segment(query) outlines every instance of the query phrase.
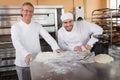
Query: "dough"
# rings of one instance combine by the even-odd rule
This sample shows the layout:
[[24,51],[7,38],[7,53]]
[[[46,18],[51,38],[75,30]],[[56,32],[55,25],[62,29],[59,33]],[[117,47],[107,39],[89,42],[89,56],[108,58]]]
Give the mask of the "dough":
[[83,52],[87,52],[90,53],[90,50],[88,50],[83,46],[81,47]]
[[80,47],[82,48],[82,51],[87,51],[87,50],[84,46]]
[[110,56],[106,54],[98,54],[100,55],[96,55],[94,59],[95,62],[100,63],[109,63],[113,61],[114,61],[113,57]]
[[43,61],[51,59],[54,59],[58,57],[60,55],[58,53],[54,52],[42,52],[38,53],[38,54],[35,59],[35,61]]

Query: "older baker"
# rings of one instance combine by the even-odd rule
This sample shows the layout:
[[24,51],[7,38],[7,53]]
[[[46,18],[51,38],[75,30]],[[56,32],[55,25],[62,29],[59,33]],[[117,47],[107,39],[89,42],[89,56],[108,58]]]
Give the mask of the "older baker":
[[11,36],[14,47],[16,51],[16,57],[15,61],[16,69],[19,80],[31,80],[30,70],[30,66],[29,64],[32,58],[32,55],[34,55],[40,52],[41,52],[40,40],[40,36],[42,36],[43,39],[51,46],[52,50],[58,52],[62,52],[62,51],[57,44],[57,43],[54,39],[41,25],[41,24],[38,23],[33,21],[32,18],[32,17],[34,13],[34,6],[29,2],[24,2],[22,6],[20,11],[22,16],[20,21],[12,25],[11,32]]
[[90,50],[93,46],[94,43],[98,41],[99,40],[95,38],[91,35],[102,34],[103,30],[101,27],[95,24],[88,22],[84,21],[86,20],[76,21],[74,23],[73,18],[73,17],[72,13],[68,13],[70,12],[62,14],[61,18],[62,22],[62,27],[59,29],[58,34],[58,41],[59,45],[61,48],[62,49],[66,51],[76,51],[80,52],[84,50],[82,49],[86,50]]

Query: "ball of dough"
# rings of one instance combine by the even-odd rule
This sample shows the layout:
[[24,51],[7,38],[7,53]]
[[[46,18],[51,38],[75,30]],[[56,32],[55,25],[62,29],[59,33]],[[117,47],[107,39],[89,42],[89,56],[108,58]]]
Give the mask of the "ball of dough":
[[100,63],[109,63],[115,60],[114,59],[114,58],[106,54],[98,54],[100,55],[96,55],[94,59],[95,62]]

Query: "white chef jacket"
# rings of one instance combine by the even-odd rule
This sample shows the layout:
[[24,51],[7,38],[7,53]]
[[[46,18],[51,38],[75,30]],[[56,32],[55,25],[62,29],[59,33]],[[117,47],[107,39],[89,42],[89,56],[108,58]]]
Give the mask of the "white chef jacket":
[[95,38],[91,35],[93,35],[102,34],[103,30],[101,27],[93,23],[88,22],[84,20],[82,21],[78,21],[74,22],[73,28],[72,31],[69,32],[65,30],[66,29],[62,26],[58,31],[58,41],[60,48],[66,51],[70,51],[74,50],[74,47],[77,46],[85,46],[87,44],[91,46],[92,48],[93,46],[93,44],[99,40]]
[[22,67],[26,67],[30,66],[25,63],[25,59],[26,55],[31,54],[35,54],[40,52],[41,50],[40,43],[39,39],[40,41],[39,35],[41,35],[45,40],[50,45],[53,50],[59,49],[59,47],[56,42],[49,34],[40,24],[35,22],[32,22],[29,24],[24,23],[21,19],[21,21],[13,25],[12,24],[11,31],[11,36],[13,44],[14,48],[15,46],[16,51],[16,55],[15,64],[18,66]]

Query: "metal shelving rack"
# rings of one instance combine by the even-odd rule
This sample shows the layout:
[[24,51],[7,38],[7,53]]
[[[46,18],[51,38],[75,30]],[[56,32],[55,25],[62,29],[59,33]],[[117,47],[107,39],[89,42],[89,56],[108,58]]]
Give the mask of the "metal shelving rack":
[[101,9],[97,9],[92,12],[92,16],[91,21],[99,25],[103,28],[104,31],[103,34],[108,34],[110,36],[109,41],[110,47],[112,47],[112,45],[116,43],[120,43],[120,10],[118,9],[103,8]]

